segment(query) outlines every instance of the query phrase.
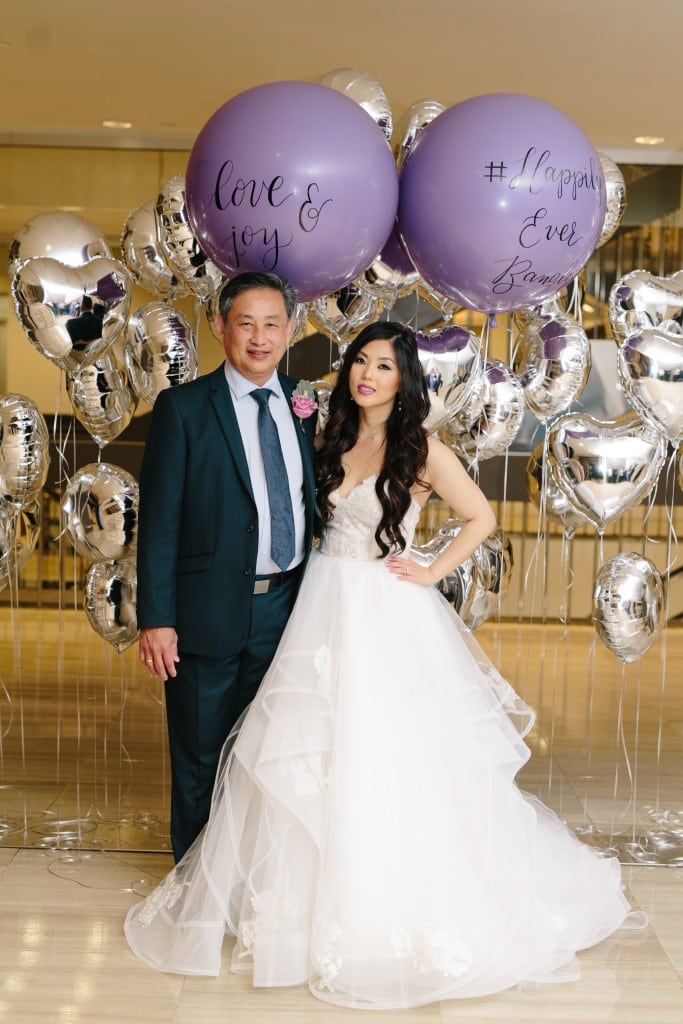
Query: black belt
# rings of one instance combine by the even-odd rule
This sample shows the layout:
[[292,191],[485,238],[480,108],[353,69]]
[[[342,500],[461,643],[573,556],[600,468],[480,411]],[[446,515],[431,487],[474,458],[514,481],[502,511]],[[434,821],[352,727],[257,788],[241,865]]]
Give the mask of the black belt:
[[268,593],[271,590],[281,586],[287,582],[300,572],[301,568],[301,564],[287,571],[273,574],[256,576],[254,580],[253,595],[259,595]]

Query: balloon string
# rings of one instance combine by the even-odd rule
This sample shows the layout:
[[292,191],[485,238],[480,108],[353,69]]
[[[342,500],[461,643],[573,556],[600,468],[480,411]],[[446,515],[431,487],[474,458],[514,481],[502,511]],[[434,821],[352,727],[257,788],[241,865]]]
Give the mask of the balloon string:
[[[595,687],[597,663],[597,637],[594,633],[586,659],[587,673],[589,684],[587,695],[585,730],[587,767],[591,768],[593,757],[593,719]],[[584,822],[588,819],[588,823],[591,824],[588,812],[588,800],[589,778],[586,779],[583,798]]]
[[[678,560],[678,540],[674,520],[675,498],[675,466],[677,450],[673,447],[668,463],[665,484],[665,497],[667,516],[667,540],[666,567],[663,573],[667,581],[665,605],[666,610],[665,619],[665,629],[668,622],[668,585],[671,571]],[[674,552],[672,557],[672,548]]]
[[[626,665],[622,661],[621,668],[621,684],[619,698],[617,721],[617,747],[621,747],[624,757],[624,762],[626,774],[629,781],[629,798],[626,807],[616,818],[613,814],[611,828],[611,839],[617,834],[615,828],[616,821],[623,819],[634,805],[635,784],[633,771],[624,729],[624,717],[623,708],[626,685]],[[615,764],[615,773],[613,795],[613,799],[615,806],[618,795],[619,776],[620,776],[618,759]]]
[[[545,532],[544,528],[546,512],[547,478],[548,436],[546,431],[543,441],[543,453],[541,463],[541,484],[537,519],[536,540],[524,576],[524,593],[531,593],[531,604],[529,618],[529,622],[533,621],[536,605],[538,576],[540,571],[543,577],[545,591],[545,581],[547,573],[547,563],[545,545]],[[542,621],[545,621],[545,598],[542,607]],[[544,556],[539,566],[539,555],[542,550]],[[530,577],[533,571],[533,579]]]
[[583,322],[583,313],[581,303],[581,292],[579,278],[578,274],[573,281],[572,293],[568,311],[569,315],[576,320],[578,324],[582,326]]

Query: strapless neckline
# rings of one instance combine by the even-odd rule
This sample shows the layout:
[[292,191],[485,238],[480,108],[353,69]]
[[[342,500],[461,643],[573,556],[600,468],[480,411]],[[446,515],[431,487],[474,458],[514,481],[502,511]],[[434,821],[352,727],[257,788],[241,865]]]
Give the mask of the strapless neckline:
[[341,495],[341,487],[332,492],[336,497],[337,501],[347,501],[353,494],[357,490],[370,482],[374,482],[377,480],[378,474],[372,474],[362,480],[351,488],[347,495]]

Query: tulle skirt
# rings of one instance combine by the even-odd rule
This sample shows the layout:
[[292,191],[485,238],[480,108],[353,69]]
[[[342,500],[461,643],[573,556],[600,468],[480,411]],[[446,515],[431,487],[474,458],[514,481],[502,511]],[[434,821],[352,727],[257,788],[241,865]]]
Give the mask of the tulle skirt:
[[308,985],[316,997],[346,1006],[387,1009],[497,992],[521,982],[578,978],[575,952],[598,942],[623,924],[630,910],[621,890],[619,864],[584,846],[541,802],[517,789],[514,776],[530,755],[523,737],[533,723],[532,713],[495,669],[439,593],[395,580],[381,561],[365,562],[313,553],[294,610],[273,663],[251,707],[223,751],[208,825],[185,857],[145,901],[130,909],[125,934],[136,955],[161,971],[218,975],[225,932],[236,935],[231,969],[252,972],[254,986]]

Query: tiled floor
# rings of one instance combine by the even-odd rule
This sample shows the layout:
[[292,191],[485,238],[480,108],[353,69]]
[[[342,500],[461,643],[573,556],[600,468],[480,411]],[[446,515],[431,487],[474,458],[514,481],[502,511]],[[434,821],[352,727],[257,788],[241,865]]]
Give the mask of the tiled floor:
[[165,1022],[169,1024],[325,1024],[345,1017],[356,1024],[398,1019],[406,1024],[446,1024],[611,1022],[618,1024],[681,1024],[683,1012],[683,629],[670,629],[667,638],[641,662],[622,668],[610,654],[595,647],[589,627],[486,625],[477,634],[484,648],[539,714],[532,740],[535,755],[520,780],[599,846],[616,845],[625,861],[624,875],[630,901],[650,915],[647,930],[620,933],[581,955],[582,982],[506,992],[491,998],[437,1004],[400,1014],[343,1010],[316,1001],[306,989],[252,990],[248,978],[226,968],[217,980],[160,975],[139,964],[128,951],[121,930],[125,911],[172,863],[166,844],[168,783],[161,688],[138,667],[133,649],[119,657],[92,633],[81,612],[2,611],[0,615],[0,1022],[73,1024]]

